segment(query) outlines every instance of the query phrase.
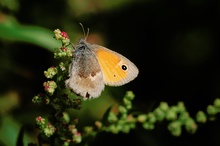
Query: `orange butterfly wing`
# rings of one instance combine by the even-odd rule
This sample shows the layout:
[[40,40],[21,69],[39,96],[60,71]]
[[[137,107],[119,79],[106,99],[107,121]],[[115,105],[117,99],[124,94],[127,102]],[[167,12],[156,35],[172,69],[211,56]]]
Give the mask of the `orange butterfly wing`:
[[105,84],[107,85],[114,86],[119,86],[127,83],[136,78],[138,74],[138,70],[136,66],[129,60],[125,57],[118,53],[101,46],[95,45],[97,47],[93,47],[94,49],[103,74]]

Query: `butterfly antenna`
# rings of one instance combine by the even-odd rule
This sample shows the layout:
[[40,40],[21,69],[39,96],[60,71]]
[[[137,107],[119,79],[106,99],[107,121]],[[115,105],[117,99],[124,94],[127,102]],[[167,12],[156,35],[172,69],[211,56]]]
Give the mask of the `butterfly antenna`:
[[78,23],[81,25],[85,39],[86,40],[89,34],[89,28],[87,29],[87,33],[85,33],[85,30],[83,25],[81,24],[83,23]]

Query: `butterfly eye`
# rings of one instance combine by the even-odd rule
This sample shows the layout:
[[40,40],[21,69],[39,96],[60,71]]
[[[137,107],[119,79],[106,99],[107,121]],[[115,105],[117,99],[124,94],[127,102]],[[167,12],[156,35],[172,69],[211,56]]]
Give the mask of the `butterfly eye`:
[[127,66],[125,65],[123,65],[121,66],[122,70],[126,71],[127,70]]
[[84,50],[85,48],[85,46],[80,46],[79,48],[80,50]]

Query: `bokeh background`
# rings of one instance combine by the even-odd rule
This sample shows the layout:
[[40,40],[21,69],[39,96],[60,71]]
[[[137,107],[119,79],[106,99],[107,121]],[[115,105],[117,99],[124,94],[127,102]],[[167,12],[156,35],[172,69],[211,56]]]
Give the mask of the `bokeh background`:
[[[166,101],[169,105],[173,105],[182,100],[193,118],[198,110],[206,110],[207,105],[212,104],[214,99],[220,96],[220,45],[219,41],[220,11],[220,0],[214,0],[121,0],[30,0],[0,0],[0,145],[13,146],[16,142],[21,127],[25,126],[25,132],[24,143],[37,142],[36,136],[39,132],[35,127],[35,117],[39,115],[44,115],[47,111],[31,102],[33,96],[43,91],[42,83],[47,80],[43,75],[43,71],[55,64],[52,53],[54,48],[59,47],[59,43],[53,38],[53,30],[58,28],[67,32],[72,42],[77,43],[78,39],[83,37],[83,31],[79,23],[82,23],[85,29],[90,28],[88,42],[105,46],[124,55],[136,64],[140,71],[138,78],[128,84],[121,87],[107,87],[100,98],[83,102],[82,110],[78,111],[72,111],[74,116],[79,118],[79,129],[86,125],[93,125],[95,120],[100,120],[104,112],[110,105],[120,103],[124,95],[127,90],[132,90],[136,96],[134,103],[135,110],[146,113],[151,111],[158,106],[161,101]],[[172,146],[199,145],[203,144],[215,146],[220,146],[220,131],[219,120],[218,116],[216,120],[203,125],[199,125],[198,130],[195,134],[190,134],[184,131],[180,137],[175,137],[171,135],[167,129],[166,124],[158,124],[154,130],[144,130],[140,128],[133,130],[128,134],[121,134],[115,135],[108,133],[101,133],[91,145],[101,145],[110,144],[120,145]]]

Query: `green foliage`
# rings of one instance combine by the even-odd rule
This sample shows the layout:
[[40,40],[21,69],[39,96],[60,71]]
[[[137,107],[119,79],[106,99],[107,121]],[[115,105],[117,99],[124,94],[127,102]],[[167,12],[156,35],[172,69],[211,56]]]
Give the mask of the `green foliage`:
[[22,25],[17,22],[13,17],[5,15],[0,15],[1,19],[0,26],[0,39],[6,40],[17,41],[25,42],[34,44],[45,48],[52,52],[53,52],[54,48],[58,47],[60,44],[60,42],[56,41],[52,38],[53,34],[52,32],[46,29],[41,27],[35,26]]

